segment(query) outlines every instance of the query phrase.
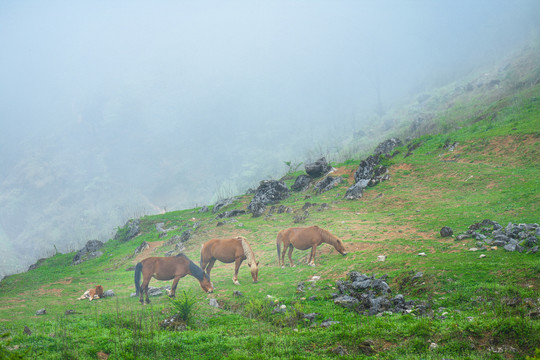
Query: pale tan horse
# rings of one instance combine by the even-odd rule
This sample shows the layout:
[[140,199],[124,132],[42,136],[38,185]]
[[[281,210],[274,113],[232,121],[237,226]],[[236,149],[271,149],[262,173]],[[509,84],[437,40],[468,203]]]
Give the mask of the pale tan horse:
[[[319,226],[312,226],[310,227],[293,227],[282,230],[278,233],[276,241],[278,260],[278,265],[284,267],[285,253],[288,248],[288,255],[291,267],[293,267],[292,254],[294,248],[301,250],[306,250],[311,248],[310,256],[307,265],[316,266],[314,261],[317,247],[323,243],[331,244],[340,254],[345,255],[347,254],[345,247],[342,241],[328,231],[318,227]],[[283,244],[283,252],[281,252],[281,244]]]
[[256,260],[255,255],[249,244],[243,236],[237,236],[239,237],[224,239],[212,239],[203,244],[201,250],[201,257],[200,264],[201,268],[209,274],[216,260],[218,260],[224,263],[235,263],[235,270],[233,280],[234,284],[239,285],[238,278],[238,274],[239,268],[242,262],[247,259],[248,267],[249,265],[254,284],[258,282],[258,263]]
[[[189,274],[198,280],[202,289],[206,292],[213,293],[213,285],[210,280],[210,276],[182,253],[172,257],[150,257],[143,260],[136,265],[134,277],[136,292],[139,297],[140,302],[143,303],[143,294],[146,294],[146,303],[149,303],[148,290],[148,285],[152,277],[158,280],[170,280],[174,279],[171,289],[168,293],[170,297],[175,297],[175,293],[178,282],[181,278]],[[140,286],[141,273],[143,277],[143,283]]]

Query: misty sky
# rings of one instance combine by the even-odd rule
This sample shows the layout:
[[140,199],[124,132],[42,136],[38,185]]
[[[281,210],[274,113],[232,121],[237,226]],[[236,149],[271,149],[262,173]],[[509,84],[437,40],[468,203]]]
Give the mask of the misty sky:
[[278,177],[285,169],[283,161],[306,161],[306,154],[327,136],[338,137],[368,125],[374,118],[379,93],[384,106],[390,106],[406,96],[437,86],[484,63],[493,61],[536,33],[540,17],[540,2],[532,0],[500,1],[183,1],[0,1],[0,251],[7,255],[0,263],[0,276],[22,263],[26,265],[55,246],[61,251],[73,251],[92,238],[107,239],[115,228],[134,215],[210,204],[220,190],[229,195],[270,176]]

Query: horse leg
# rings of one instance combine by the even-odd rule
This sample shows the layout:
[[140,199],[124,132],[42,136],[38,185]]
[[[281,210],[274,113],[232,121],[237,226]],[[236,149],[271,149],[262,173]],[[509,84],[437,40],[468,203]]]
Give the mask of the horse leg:
[[235,272],[232,280],[235,285],[240,285],[240,284],[237,279],[238,271],[239,273],[239,268],[243,260],[240,256],[239,258],[236,258],[235,263]]
[[295,267],[294,263],[293,265],[292,257],[292,253],[294,249],[294,247],[291,243],[288,248],[288,256],[290,264],[291,267]]
[[169,297],[174,298],[175,298],[175,294],[177,286],[179,281],[182,276],[179,276],[175,277],[172,284],[170,294],[169,292]]
[[314,259],[315,259],[316,249],[317,246],[315,245],[313,245],[311,251],[308,263],[309,266],[315,266]]
[[283,250],[281,254],[281,260],[280,258],[281,264],[281,268],[285,268],[285,255],[288,248],[290,244],[290,243],[282,239]]
[[140,288],[140,300],[141,304],[144,304],[143,299],[143,294],[146,294],[146,303],[149,304],[150,302],[148,294],[148,288],[150,280],[150,278],[146,279],[147,278],[143,278],[143,281]]
[[207,271],[206,272],[209,276],[210,274],[210,273],[215,263],[216,259],[217,258],[212,257],[212,258],[208,263],[207,268],[206,266],[206,270],[203,267],[203,271]]

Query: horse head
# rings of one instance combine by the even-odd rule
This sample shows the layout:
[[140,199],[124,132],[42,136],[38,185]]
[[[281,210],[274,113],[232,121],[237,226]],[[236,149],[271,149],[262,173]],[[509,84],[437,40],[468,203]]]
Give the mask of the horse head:
[[213,293],[214,288],[212,283],[210,280],[210,276],[206,273],[205,272],[203,278],[200,282],[201,287],[205,292],[209,293]]
[[337,251],[344,256],[347,255],[347,252],[345,247],[343,243],[340,239],[337,239],[335,248],[336,248]]
[[250,266],[251,273],[253,280],[254,283],[257,283],[258,281],[258,268],[259,262],[256,262],[254,266],[251,265],[253,264],[248,263],[249,268]]

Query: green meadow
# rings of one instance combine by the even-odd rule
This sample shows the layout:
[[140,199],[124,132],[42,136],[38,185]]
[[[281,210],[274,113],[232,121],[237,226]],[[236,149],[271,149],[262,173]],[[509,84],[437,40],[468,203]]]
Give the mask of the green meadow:
[[[540,84],[536,84],[495,99],[461,99],[461,105],[436,114],[433,121],[438,131],[413,139],[419,145],[409,156],[406,145],[398,149],[401,153],[383,160],[391,175],[390,179],[366,190],[363,197],[354,201],[342,199],[362,158],[331,164],[345,181],[328,192],[317,194],[311,189],[300,193],[294,192],[281,203],[294,211],[253,217],[249,213],[235,217],[236,221],[218,225],[217,215],[198,208],[140,217],[140,234],[126,242],[112,239],[104,244],[103,256],[72,266],[73,254],[57,254],[40,262],[34,270],[9,276],[0,282],[0,359],[318,359],[323,358],[394,359],[540,359],[540,253],[508,252],[502,248],[468,251],[477,245],[473,238],[457,239],[470,225],[489,218],[505,226],[509,223],[539,223],[540,214]],[[232,283],[234,265],[217,262],[211,273],[215,291],[211,294],[203,293],[197,280],[189,275],[179,281],[175,303],[165,295],[150,298],[151,304],[143,306],[131,294],[135,292],[133,266],[146,256],[162,256],[175,247],[166,241],[187,231],[193,232],[183,252],[198,265],[202,243],[212,238],[244,236],[250,243],[260,264],[259,283],[253,284],[247,263],[241,264],[238,286]],[[385,275],[393,295],[401,294],[407,299],[429,306],[425,313],[385,313],[372,317],[334,304],[337,280],[346,280],[350,270],[378,277]],[[275,242],[278,231],[287,227],[311,225],[323,227],[343,240],[349,252],[344,258],[328,244],[318,248],[315,267],[306,266],[308,251],[293,251],[294,267],[278,268]],[[87,289],[98,285],[115,292],[115,296],[91,301],[76,299]],[[186,321],[176,328],[162,326],[163,321],[178,313],[185,305]],[[238,195],[234,203],[221,210],[245,209],[253,194]],[[307,218],[295,223],[306,202],[312,203]],[[155,224],[164,223],[164,228],[176,228],[160,239]],[[283,176],[289,188],[302,170]],[[455,235],[441,238],[441,227],[450,226]],[[151,247],[135,257],[134,250],[146,241]],[[161,287],[172,283],[153,279],[149,286]],[[410,280],[418,272],[423,274],[419,281]],[[216,299],[219,307],[210,306],[210,299]],[[46,310],[45,315],[35,315],[40,308]],[[458,143],[452,151],[444,145]],[[378,261],[378,255],[386,255],[386,261]],[[305,285],[302,292],[297,287],[302,281]],[[304,316],[315,313],[313,321]],[[315,276],[320,280],[308,282]]]

